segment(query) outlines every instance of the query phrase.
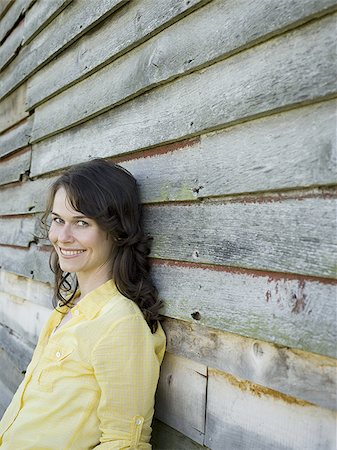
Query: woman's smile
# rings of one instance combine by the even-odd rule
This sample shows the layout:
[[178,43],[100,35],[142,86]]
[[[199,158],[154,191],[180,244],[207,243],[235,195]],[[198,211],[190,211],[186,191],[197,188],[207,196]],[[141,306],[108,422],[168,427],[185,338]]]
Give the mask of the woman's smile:
[[66,249],[58,247],[59,251],[61,255],[62,256],[67,258],[71,257],[75,257],[81,254],[87,250],[80,250],[70,249]]

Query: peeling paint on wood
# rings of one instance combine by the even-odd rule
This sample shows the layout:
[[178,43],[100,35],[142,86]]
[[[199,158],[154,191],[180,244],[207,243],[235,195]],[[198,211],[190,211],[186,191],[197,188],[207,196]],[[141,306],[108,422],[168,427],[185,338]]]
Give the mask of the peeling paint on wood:
[[336,413],[294,400],[289,402],[289,398],[285,398],[274,392],[267,391],[259,386],[253,386],[235,378],[209,369],[205,444],[209,446],[214,450],[222,450],[226,448],[254,449],[265,450],[271,449],[284,450],[288,449],[297,450],[307,449],[311,450],[322,448],[329,450],[334,450],[336,445]]
[[208,366],[233,375],[238,378],[245,379],[257,384],[325,408],[333,410],[337,410],[337,382],[336,375],[337,363],[335,359],[276,345],[211,328],[194,323],[173,319],[167,317],[163,324],[167,339],[167,351],[179,355]]

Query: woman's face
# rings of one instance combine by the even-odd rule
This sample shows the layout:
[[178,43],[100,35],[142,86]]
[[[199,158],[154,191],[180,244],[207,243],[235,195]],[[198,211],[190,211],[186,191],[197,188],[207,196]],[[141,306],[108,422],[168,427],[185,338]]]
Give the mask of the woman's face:
[[61,269],[65,272],[70,272],[75,273],[79,276],[83,276],[90,277],[96,274],[106,274],[108,276],[111,267],[110,258],[113,242],[110,236],[107,240],[107,233],[101,229],[93,219],[86,218],[83,214],[73,209],[68,200],[65,189],[61,187],[56,192],[53,204],[52,215],[52,222],[49,233],[49,238],[58,255]]

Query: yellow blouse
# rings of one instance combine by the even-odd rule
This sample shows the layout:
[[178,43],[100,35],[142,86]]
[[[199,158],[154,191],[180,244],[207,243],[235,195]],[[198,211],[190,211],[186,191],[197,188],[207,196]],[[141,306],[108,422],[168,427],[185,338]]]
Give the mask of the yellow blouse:
[[[52,334],[52,330],[61,322],[62,314],[54,309],[42,332],[25,376],[0,423],[0,450],[78,450],[97,449],[104,450],[139,449],[150,450],[151,424],[154,411],[154,398],[166,345],[166,338],[160,323],[156,332],[152,334],[138,306],[118,292],[111,279],[81,299],[71,310],[72,318]],[[67,306],[58,309],[66,312]]]

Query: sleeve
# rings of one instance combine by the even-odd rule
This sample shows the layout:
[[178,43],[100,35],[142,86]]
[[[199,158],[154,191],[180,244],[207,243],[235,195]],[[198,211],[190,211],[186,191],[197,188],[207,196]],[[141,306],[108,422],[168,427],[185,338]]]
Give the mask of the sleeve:
[[151,425],[154,409],[154,398],[159,376],[160,366],[154,347],[152,334],[144,318],[138,314],[121,319],[109,329],[96,345],[92,352],[92,362],[96,379],[100,389],[101,395],[97,411],[101,433],[100,444],[94,449],[105,450],[122,450],[133,449],[150,450]]

